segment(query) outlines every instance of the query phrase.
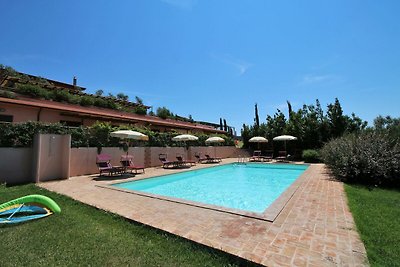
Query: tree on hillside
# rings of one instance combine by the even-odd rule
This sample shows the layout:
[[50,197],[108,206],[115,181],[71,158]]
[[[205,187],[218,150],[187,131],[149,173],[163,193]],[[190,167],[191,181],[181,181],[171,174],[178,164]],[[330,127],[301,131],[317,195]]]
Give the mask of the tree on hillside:
[[100,89],[96,91],[95,94],[97,96],[102,96],[104,92],[104,91]]
[[168,108],[164,107],[158,107],[156,111],[156,115],[159,117],[163,119],[166,119],[173,116],[173,114]]
[[223,130],[223,125],[222,118],[220,118],[220,130]]
[[259,135],[259,130],[260,124],[258,110],[257,102],[255,105],[255,111],[254,126],[254,135]]
[[327,115],[329,126],[330,133],[331,137],[335,138],[341,136],[342,136],[346,129],[346,119],[344,115],[343,117],[343,111],[339,101],[336,97],[335,99],[335,103],[333,104],[329,104],[328,107]]
[[392,118],[391,116],[381,117],[383,116],[378,116],[374,121],[374,126],[376,130],[381,131],[388,131],[389,135],[393,137],[394,140],[399,140],[396,142],[400,142],[400,117],[398,118]]
[[277,111],[272,118],[269,114],[267,117],[267,121],[268,137],[266,137],[270,140],[277,136],[282,135],[285,133],[286,124],[286,120],[285,116],[281,110],[277,109]]
[[291,104],[287,99],[288,110],[289,122],[292,118],[292,108]]
[[137,96],[135,96],[136,103],[140,105],[143,105],[143,99]]
[[243,146],[244,148],[248,148],[249,143],[248,141],[252,136],[250,128],[245,124],[243,124],[241,132],[241,136],[243,141]]
[[129,96],[123,93],[118,93],[116,97],[118,100],[128,101],[129,97]]
[[351,117],[347,116],[345,116],[346,120],[346,131],[351,133],[354,132],[358,132],[366,128],[367,124],[367,122],[358,117],[353,113],[352,112]]
[[224,131],[228,131],[228,128],[227,124],[226,119],[223,120],[224,126],[223,124],[224,128]]

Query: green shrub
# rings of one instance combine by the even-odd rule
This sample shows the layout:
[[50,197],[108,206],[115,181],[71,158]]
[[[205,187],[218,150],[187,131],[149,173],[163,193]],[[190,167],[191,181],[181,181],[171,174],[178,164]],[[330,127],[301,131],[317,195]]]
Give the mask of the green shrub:
[[85,106],[92,106],[94,103],[93,97],[89,96],[82,96],[80,99],[80,105]]
[[74,104],[80,104],[81,100],[81,97],[78,95],[70,94],[70,96],[68,100],[69,103]]
[[142,115],[146,115],[147,113],[147,109],[145,107],[141,106],[138,106],[134,107],[134,112],[137,114]]
[[390,185],[399,184],[400,176],[400,147],[398,138],[391,138],[389,134],[385,132],[371,131],[358,134],[348,135],[331,141],[325,145],[321,151],[321,155],[323,160],[337,178],[341,180],[374,185],[385,184]]
[[13,99],[17,98],[16,97],[15,93],[8,91],[0,90],[0,97],[8,98]]
[[71,95],[68,91],[62,90],[55,90],[53,93],[53,99],[56,101],[63,102],[61,101],[67,102],[71,102]]
[[27,95],[34,97],[50,99],[50,94],[48,90],[41,88],[41,87],[36,85],[26,84],[21,85],[19,84],[17,88],[17,91],[22,94]]
[[102,98],[95,98],[94,101],[93,105],[98,107],[107,108],[108,106],[107,101]]
[[302,156],[303,160],[307,163],[316,163],[320,162],[320,159],[319,154],[317,150],[308,149],[303,151]]

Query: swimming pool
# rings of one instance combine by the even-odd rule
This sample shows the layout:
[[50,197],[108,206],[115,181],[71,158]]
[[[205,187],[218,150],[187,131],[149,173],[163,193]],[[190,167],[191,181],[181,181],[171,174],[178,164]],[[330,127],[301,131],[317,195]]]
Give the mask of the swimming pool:
[[247,164],[230,164],[167,175],[129,182],[114,184],[114,187],[152,194],[162,196],[180,199],[249,212],[262,213],[307,169],[308,165],[276,164],[265,164],[249,163]]

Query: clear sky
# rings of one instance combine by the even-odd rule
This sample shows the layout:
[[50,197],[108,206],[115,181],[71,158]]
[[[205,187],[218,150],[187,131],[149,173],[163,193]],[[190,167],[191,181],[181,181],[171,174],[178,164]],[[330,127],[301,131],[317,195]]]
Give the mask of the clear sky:
[[183,116],[192,115],[194,119],[218,123],[221,116],[240,133],[241,124],[253,124],[255,102],[259,107],[260,120],[265,122],[266,114],[272,115],[278,107],[287,113],[286,100],[290,101],[295,110],[305,104],[312,104],[318,98],[323,106],[334,102],[334,98],[338,97],[346,114],[354,112],[363,119],[372,122],[377,115],[400,117],[400,1],[352,0],[338,0],[332,1],[204,0],[56,1],[51,0],[31,1],[1,0],[0,64],[11,66],[20,71],[70,83],[75,74],[78,78],[78,83],[92,93],[99,89],[115,94],[121,92],[127,94],[133,101],[135,96],[141,97],[148,106],[166,106],[173,112]]

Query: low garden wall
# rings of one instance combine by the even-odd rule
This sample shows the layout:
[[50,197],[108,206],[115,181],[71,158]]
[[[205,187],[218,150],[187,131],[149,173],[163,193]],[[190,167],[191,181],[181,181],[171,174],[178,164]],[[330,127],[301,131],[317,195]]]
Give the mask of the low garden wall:
[[0,183],[4,183],[12,181],[12,183],[16,183],[33,182],[34,180],[32,175],[33,161],[33,157],[32,148],[0,148]]
[[[161,163],[159,159],[159,154],[166,154],[170,160],[175,160],[177,155],[183,155],[184,159],[195,160],[195,154],[199,154],[203,155],[208,154],[212,157],[215,156],[224,158],[235,157],[241,154],[246,154],[246,151],[244,151],[235,147],[225,147],[189,147],[188,149],[183,147],[130,147],[128,153],[128,154],[133,156],[133,161],[135,165],[140,165],[146,167],[152,167],[161,166]],[[70,176],[75,176],[93,174],[98,173],[96,162],[97,148],[71,148],[70,171]],[[101,153],[108,154],[112,157],[111,164],[114,165],[120,165],[119,161],[122,155],[127,153],[116,147],[103,147]]]
[[[32,148],[0,148],[0,183],[15,184],[34,182],[39,182],[58,179],[63,179],[74,176],[94,174],[98,173],[96,162],[97,148],[90,147],[70,148],[70,135],[62,135],[42,134],[35,137],[36,139]],[[205,147],[129,147],[128,154],[133,156],[133,160],[134,164],[146,167],[154,167],[162,165],[159,159],[159,154],[167,154],[169,160],[175,160],[177,155],[183,155],[184,159],[195,160],[195,154],[208,155],[215,157],[227,158],[247,154],[247,151],[239,149],[233,146],[222,146],[212,147],[209,146]],[[127,153],[117,147],[103,147],[101,153],[109,154],[112,158],[111,165],[120,165],[120,157]]]

